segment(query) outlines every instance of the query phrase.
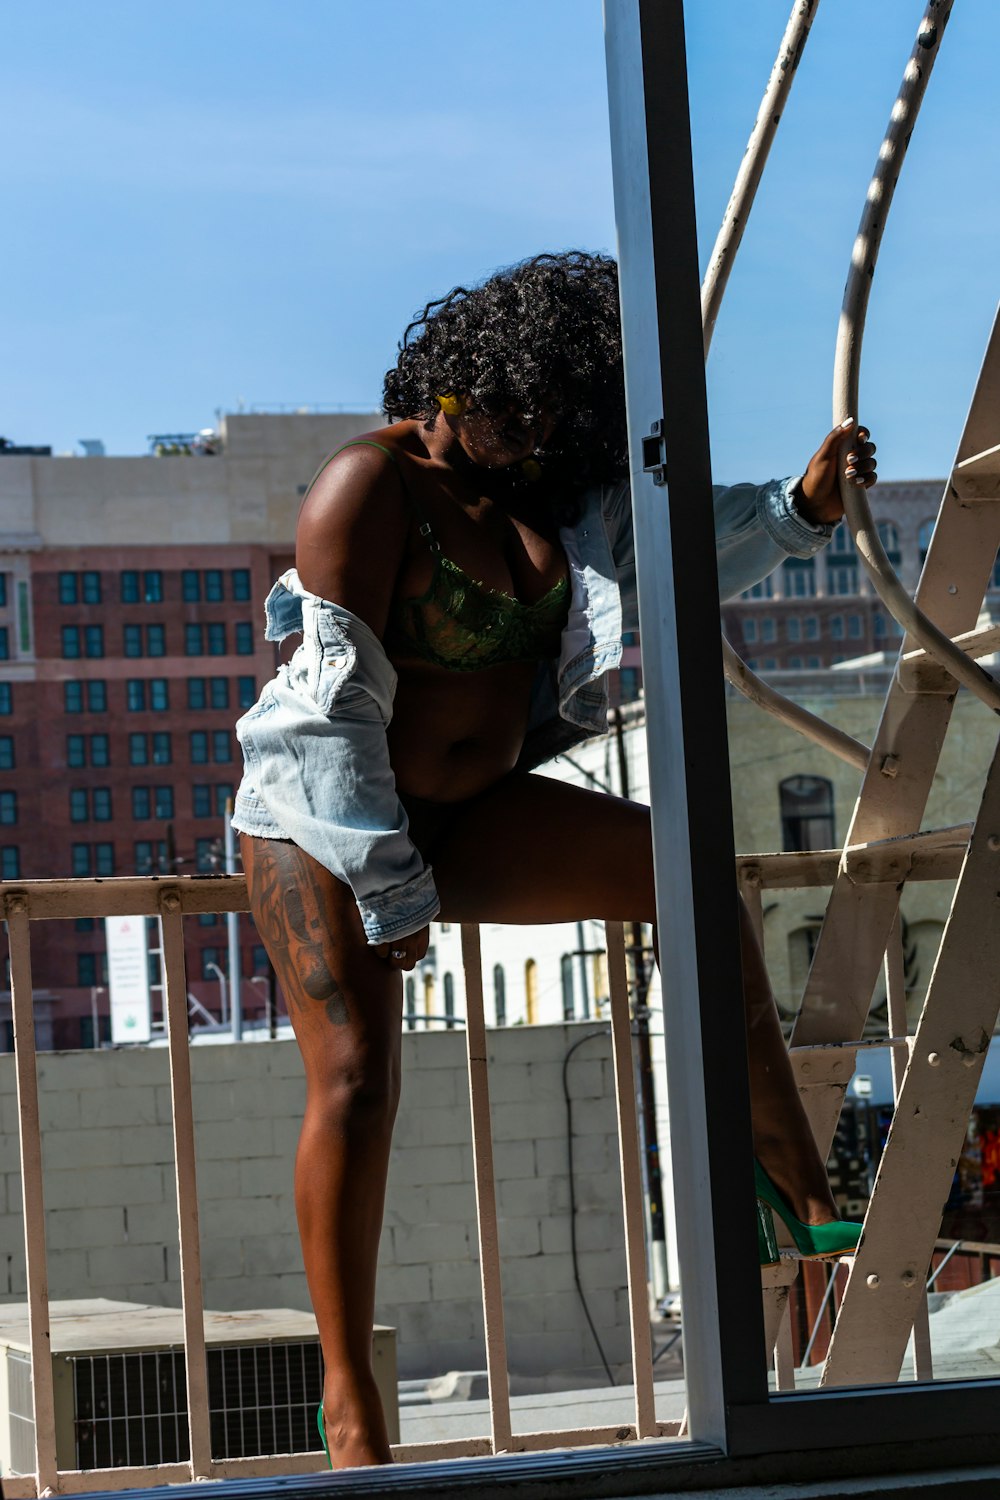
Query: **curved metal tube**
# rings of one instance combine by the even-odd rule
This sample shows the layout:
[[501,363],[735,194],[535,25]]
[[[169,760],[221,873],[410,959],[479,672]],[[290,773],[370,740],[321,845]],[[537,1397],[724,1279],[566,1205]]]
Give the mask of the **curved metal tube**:
[[754,674],[741,659],[724,635],[722,641],[725,676],[747,698],[791,728],[811,739],[831,753],[863,772],[868,768],[870,749],[846,733],[783,696]]
[[726,285],[794,76],[820,0],[795,0],[736,179],[712,252],[701,290],[704,351],[707,358]]
[[[860,355],[870,290],[885,223],[909,140],[951,9],[952,0],[928,0],[866,197],[846,284],[835,353],[833,389],[834,425],[858,411]],[[906,632],[957,679],[996,711],[1000,713],[1000,684],[973,660],[919,609],[896,575],[884,549],[863,487],[851,485],[844,472],[843,458],[850,443],[848,438],[841,449],[840,489],[846,517],[861,561],[881,600]]]

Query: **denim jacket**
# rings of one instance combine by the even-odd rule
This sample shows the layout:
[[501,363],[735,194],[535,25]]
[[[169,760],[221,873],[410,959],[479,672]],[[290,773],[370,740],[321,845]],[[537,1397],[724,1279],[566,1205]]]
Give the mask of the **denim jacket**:
[[[266,602],[266,639],[277,641],[301,632],[303,642],[236,726],[246,770],[235,800],[234,828],[258,837],[291,839],[353,889],[369,945],[398,940],[423,928],[440,910],[432,873],[409,838],[406,814],[397,795],[386,742],[397,677],[378,638],[361,620],[337,604],[305,591],[294,568],[277,581]],[[518,766],[528,770],[580,741],[606,731],[608,698],[605,674],[621,662],[624,633],[637,630],[638,616],[629,484],[625,481],[586,492],[578,521],[559,532],[568,562],[572,596],[558,660],[541,662],[534,685],[528,731]],[[714,488],[717,553],[721,598],[731,598],[771,572],[786,555],[810,557],[828,542],[833,529],[808,523],[794,508],[795,479]]]

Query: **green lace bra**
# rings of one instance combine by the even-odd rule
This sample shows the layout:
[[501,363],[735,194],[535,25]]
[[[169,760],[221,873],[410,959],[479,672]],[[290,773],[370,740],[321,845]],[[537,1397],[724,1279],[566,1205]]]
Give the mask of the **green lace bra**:
[[[474,671],[505,664],[536,661],[558,655],[569,606],[569,581],[564,577],[539,599],[529,605],[502,591],[485,587],[443,554],[432,529],[406,489],[406,493],[417,515],[420,534],[427,539],[435,563],[430,585],[419,598],[397,598],[392,605],[384,643],[388,651],[421,658],[449,671]],[[389,449],[368,439],[342,446],[372,446],[387,454],[398,470],[397,458]]]

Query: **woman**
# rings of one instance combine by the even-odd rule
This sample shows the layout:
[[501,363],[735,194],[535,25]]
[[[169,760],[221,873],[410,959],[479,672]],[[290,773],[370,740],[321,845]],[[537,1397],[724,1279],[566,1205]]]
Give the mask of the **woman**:
[[[572,253],[540,256],[429,306],[408,331],[386,383],[384,407],[393,424],[345,446],[326,462],[307,493],[298,522],[295,569],[278,582],[268,601],[268,638],[303,632],[303,643],[238,726],[247,766],[235,809],[254,918],[282,985],[305,1064],[308,1103],[296,1163],[296,1202],[306,1270],[327,1368],[321,1422],[334,1466],[380,1463],[391,1457],[370,1361],[377,1252],[399,1075],[402,978],[426,953],[430,920],[515,923],[655,919],[648,809],[526,773],[557,750],[606,728],[606,672],[620,661],[622,634],[636,626],[617,274],[609,258]],[[793,1081],[760,953],[744,913],[742,932],[755,1148],[767,1175],[757,1186],[821,1254],[854,1245],[858,1227],[841,1225]],[[836,475],[840,429],[828,437],[800,480],[716,491],[720,576],[727,597],[769,573],[788,552],[809,556],[825,544],[841,512]],[[850,464],[856,484],[874,482],[873,447],[859,429]],[[565,857],[572,847],[602,849],[599,861]]]

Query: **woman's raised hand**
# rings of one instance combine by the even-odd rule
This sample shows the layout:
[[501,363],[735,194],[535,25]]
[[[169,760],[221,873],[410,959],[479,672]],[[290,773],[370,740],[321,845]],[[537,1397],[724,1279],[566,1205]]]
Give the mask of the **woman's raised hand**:
[[869,488],[877,482],[876,446],[871,441],[868,429],[858,426],[852,417],[831,431],[811,459],[800,484],[795,506],[806,519],[814,524],[836,524],[845,514],[839,491],[838,468],[842,446],[849,441],[846,475],[853,484]]

